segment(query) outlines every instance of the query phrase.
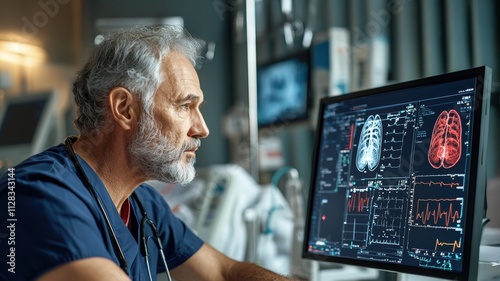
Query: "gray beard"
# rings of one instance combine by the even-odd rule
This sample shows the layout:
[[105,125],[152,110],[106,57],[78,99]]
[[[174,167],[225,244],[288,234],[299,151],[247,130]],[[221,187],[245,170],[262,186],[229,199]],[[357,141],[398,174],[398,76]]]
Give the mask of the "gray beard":
[[132,155],[133,159],[140,167],[144,172],[147,178],[153,180],[157,180],[168,183],[172,183],[184,185],[192,181],[196,174],[194,166],[196,161],[195,157],[190,158],[185,165],[182,161],[182,157],[185,150],[200,146],[200,139],[193,139],[193,141],[184,143],[180,149],[177,148],[169,142],[168,138],[162,134],[154,119],[148,116],[143,116],[139,122],[139,129],[128,149]]

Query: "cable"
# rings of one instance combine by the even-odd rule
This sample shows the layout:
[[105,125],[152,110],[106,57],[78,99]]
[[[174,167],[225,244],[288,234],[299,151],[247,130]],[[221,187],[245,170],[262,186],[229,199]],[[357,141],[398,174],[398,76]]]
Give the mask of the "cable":
[[[288,166],[284,166],[276,171],[273,175],[271,181],[271,188],[275,188],[278,190],[279,183],[281,179],[284,175],[289,174],[294,182],[299,182],[299,176],[298,172],[295,168]],[[270,226],[272,216],[274,212],[284,208],[284,206],[277,206],[275,202],[275,195],[271,192],[271,207],[268,214],[265,224],[265,233],[272,233],[273,231]],[[295,213],[296,216],[301,214],[303,210],[299,210],[301,206],[298,201],[298,197],[297,190],[293,189],[292,194],[288,194],[289,198],[286,199],[292,205],[292,210],[300,213]],[[289,190],[285,190],[289,192]],[[297,200],[297,202],[294,201]]]
[[129,276],[128,266],[123,252],[121,248],[117,238],[112,227],[110,220],[104,208],[103,204],[91,184],[83,169],[80,164],[72,147],[72,143],[76,140],[76,137],[70,136],[65,139],[65,143],[66,149],[70,158],[75,166],[77,172],[79,176],[83,183],[94,198],[98,205],[105,219],[109,233],[111,233],[112,243],[114,250],[118,255],[120,266],[125,273]]

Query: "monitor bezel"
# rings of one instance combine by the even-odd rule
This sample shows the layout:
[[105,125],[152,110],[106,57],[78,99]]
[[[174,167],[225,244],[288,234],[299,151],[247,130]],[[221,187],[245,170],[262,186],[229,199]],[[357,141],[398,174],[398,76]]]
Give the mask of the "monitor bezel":
[[281,117],[276,120],[264,122],[258,122],[258,128],[261,129],[285,125],[290,125],[309,121],[312,104],[312,81],[311,48],[305,48],[284,56],[258,64],[257,68],[257,119],[258,119],[261,106],[261,101],[259,97],[259,71],[263,68],[267,68],[274,65],[287,61],[294,59],[306,60],[307,68],[307,77],[305,98],[306,106],[304,114],[299,116],[296,116],[292,118],[281,118]]
[[[317,118],[317,128],[315,134],[315,142],[313,151],[311,176],[308,195],[307,213],[304,231],[304,237],[302,251],[302,257],[307,259],[373,268],[386,271],[455,280],[473,280],[477,278],[480,242],[486,214],[485,208],[486,178],[485,164],[486,158],[487,138],[490,107],[491,85],[491,69],[486,66],[473,68],[419,79],[350,93],[343,95],[321,98]],[[456,272],[397,264],[393,264],[334,256],[317,255],[308,251],[308,243],[310,239],[311,213],[316,184],[318,155],[320,151],[321,128],[323,124],[322,115],[326,105],[351,99],[380,94],[412,88],[439,84],[469,78],[476,78],[476,84],[475,107],[473,112],[474,120],[470,168],[471,173],[467,182],[468,192],[466,223],[464,241],[470,241],[465,246],[463,253],[463,268],[461,272]]]

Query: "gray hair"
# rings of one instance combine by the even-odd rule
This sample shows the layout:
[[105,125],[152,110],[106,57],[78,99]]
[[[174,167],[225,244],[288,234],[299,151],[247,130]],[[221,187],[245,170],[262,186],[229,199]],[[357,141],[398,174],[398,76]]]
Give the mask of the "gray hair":
[[124,87],[134,94],[139,95],[143,110],[148,115],[152,108],[154,94],[162,81],[162,74],[161,62],[171,49],[185,55],[196,67],[196,62],[200,58],[201,44],[188,33],[184,28],[177,26],[157,26],[155,27],[137,27],[114,34],[105,39],[93,50],[87,63],[78,74],[73,84],[73,92],[77,109],[74,124],[76,129],[81,133],[101,133],[106,119],[109,112],[107,108],[107,98],[110,91],[116,87]]

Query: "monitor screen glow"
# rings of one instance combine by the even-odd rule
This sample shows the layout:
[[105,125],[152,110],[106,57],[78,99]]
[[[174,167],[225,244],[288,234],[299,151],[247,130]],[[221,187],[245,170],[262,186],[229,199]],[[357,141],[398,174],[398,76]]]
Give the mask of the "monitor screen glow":
[[309,51],[303,51],[285,58],[259,66],[257,71],[258,117],[258,121],[259,127],[288,124],[296,121],[308,119],[309,100],[309,82],[310,78],[309,59]]
[[384,270],[458,280],[469,280],[477,277],[477,261],[484,213],[485,177],[483,162],[485,157],[491,71],[485,67],[477,68],[349,94],[321,99],[319,113],[303,253],[305,258],[376,268]]

